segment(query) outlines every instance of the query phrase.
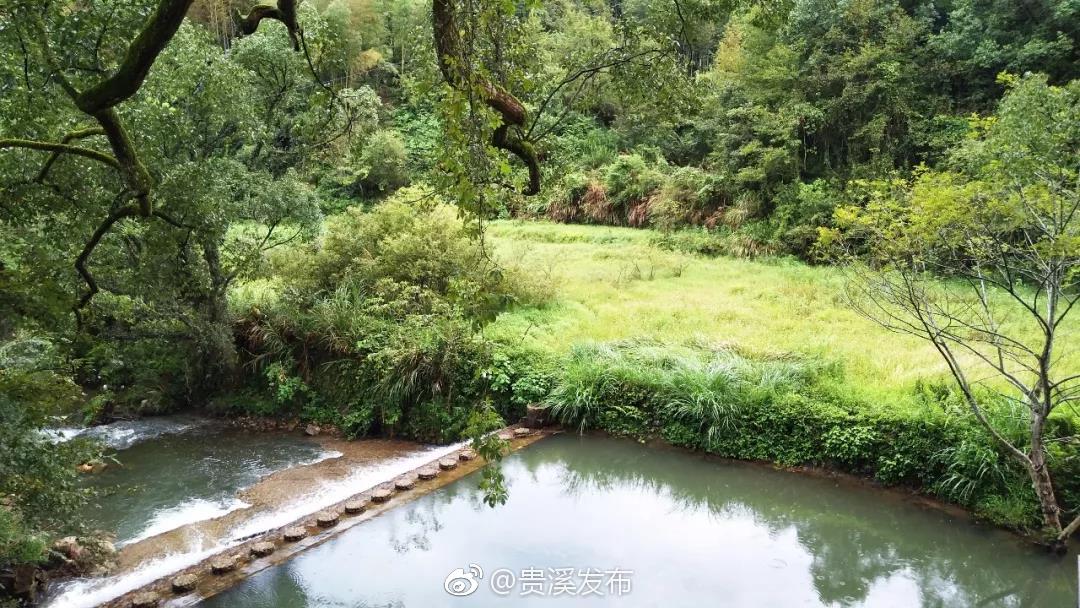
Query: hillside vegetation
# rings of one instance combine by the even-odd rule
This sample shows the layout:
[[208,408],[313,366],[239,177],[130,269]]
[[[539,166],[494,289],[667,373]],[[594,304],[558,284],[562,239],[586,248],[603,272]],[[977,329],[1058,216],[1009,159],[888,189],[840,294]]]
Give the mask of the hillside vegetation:
[[[219,416],[256,416],[335,425],[350,437],[387,436],[438,442],[480,437],[540,404],[574,427],[672,443],[737,458],[831,467],[935,495],[1061,546],[1080,528],[1079,357],[1073,305],[1080,300],[1080,5],[1073,0],[543,0],[275,0],[272,8],[247,0],[128,0],[81,2],[0,2],[0,576],[48,562],[50,540],[85,531],[73,515],[89,497],[79,489],[76,466],[102,457],[99,444],[49,442],[45,426],[101,423],[184,410]],[[494,468],[487,468],[484,486],[493,505],[507,497]],[[494,460],[502,447],[493,440],[478,445]]]

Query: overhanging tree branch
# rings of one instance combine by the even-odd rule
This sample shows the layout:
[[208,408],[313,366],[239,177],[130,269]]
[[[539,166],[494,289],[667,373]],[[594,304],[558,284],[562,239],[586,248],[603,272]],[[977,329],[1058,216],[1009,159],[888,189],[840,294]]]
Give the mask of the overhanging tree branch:
[[1080,516],[1075,517],[1071,523],[1064,528],[1058,538],[1058,540],[1063,542],[1068,540],[1075,533],[1080,530]]
[[245,35],[254,34],[263,20],[268,19],[279,21],[285,25],[295,50],[301,51],[301,29],[297,21],[296,0],[278,0],[276,6],[261,4],[255,6],[250,9],[247,15],[242,15],[239,10],[233,10],[233,21],[238,31]]
[[440,70],[446,81],[453,89],[465,92],[474,90],[478,92],[483,102],[502,117],[502,124],[493,132],[492,145],[516,155],[529,170],[529,183],[523,193],[528,196],[539,193],[541,186],[541,177],[538,157],[532,144],[521,132],[527,121],[527,111],[523,104],[511,93],[502,87],[466,68],[467,59],[457,20],[455,0],[432,0],[432,16],[436,54]]
[[[49,42],[48,31],[40,17],[33,20],[41,53],[46,64],[61,87],[72,100],[77,108],[97,121],[99,128],[76,133],[72,137],[102,134],[108,139],[113,155],[64,143],[37,142],[25,140],[0,140],[0,147],[18,147],[78,155],[104,162],[119,172],[125,187],[118,200],[134,199],[136,203],[126,203],[114,209],[97,227],[76,259],[75,268],[88,287],[73,307],[77,321],[81,324],[81,311],[100,289],[87,266],[90,256],[107,233],[124,218],[139,216],[149,218],[154,216],[152,197],[154,180],[140,159],[138,152],[115,108],[138,91],[158,57],[175,35],[194,0],[160,0],[156,9],[130,44],[120,65],[113,74],[80,92],[66,76],[57,61]],[[38,175],[43,178],[55,159],[53,157]],[[295,23],[295,10],[291,22]]]
[[100,151],[71,145],[64,143],[8,138],[9,139],[0,139],[0,149],[21,148],[42,151],[53,152],[54,156],[49,160],[46,166],[51,165],[59,154],[69,154],[79,156],[97,161],[119,170],[121,165],[116,158]]
[[[72,141],[78,139],[82,139],[98,135],[104,135],[104,130],[99,127],[92,127],[70,132],[63,137],[60,143],[66,145]],[[35,179],[36,183],[42,183],[47,176],[49,171],[62,153],[61,151],[55,151],[45,163]]]
[[134,95],[145,80],[153,63],[175,35],[194,0],[161,0],[156,10],[130,45],[120,66],[112,76],[99,82],[75,97],[76,105],[85,113],[94,115],[103,110],[114,107]]
[[98,283],[87,267],[87,263],[94,250],[115,224],[125,218],[138,216],[139,210],[137,206],[128,204],[121,207],[110,213],[95,230],[81,251],[74,264],[77,271],[87,285],[87,290],[80,298],[74,308],[77,322],[81,324],[81,311],[99,291]]

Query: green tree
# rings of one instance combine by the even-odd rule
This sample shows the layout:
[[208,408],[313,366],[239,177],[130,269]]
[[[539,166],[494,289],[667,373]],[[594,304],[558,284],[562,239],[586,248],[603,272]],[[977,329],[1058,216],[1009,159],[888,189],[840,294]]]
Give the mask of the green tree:
[[[869,266],[858,267],[851,285],[855,308],[888,328],[928,339],[941,355],[975,419],[995,438],[1000,448],[1027,470],[1041,508],[1042,522],[1052,544],[1061,547],[1080,526],[1079,505],[1060,505],[1051,470],[1054,457],[1077,457],[1048,444],[1047,423],[1056,411],[1073,408],[1080,395],[1080,370],[1061,368],[1058,356],[1074,317],[1069,315],[1080,298],[1080,217],[1080,82],[1063,87],[1050,86],[1042,75],[1004,79],[1010,88],[994,117],[974,120],[973,136],[953,152],[951,170],[922,172],[903,198],[883,197],[862,211],[842,211],[849,237],[869,252]],[[1013,404],[1027,422],[1027,437],[1011,436],[991,415],[996,403]]]

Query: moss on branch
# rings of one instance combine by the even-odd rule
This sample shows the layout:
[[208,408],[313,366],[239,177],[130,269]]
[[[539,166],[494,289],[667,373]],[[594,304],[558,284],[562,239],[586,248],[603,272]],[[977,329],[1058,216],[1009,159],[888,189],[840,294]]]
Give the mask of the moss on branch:
[[512,93],[482,77],[465,69],[466,59],[460,31],[458,27],[454,0],[433,0],[432,14],[436,54],[440,70],[448,84],[453,88],[460,91],[472,89],[479,91],[485,104],[500,114],[503,123],[493,133],[492,146],[508,151],[518,157],[528,168],[530,177],[529,184],[523,193],[530,196],[539,193],[541,182],[540,170],[538,157],[532,144],[519,131],[527,122],[527,112],[524,106]]
[[34,150],[52,152],[56,155],[63,154],[69,154],[79,156],[97,161],[119,170],[121,165],[116,158],[100,151],[58,142],[48,142],[33,140],[6,138],[8,139],[0,139],[0,149],[20,148]]

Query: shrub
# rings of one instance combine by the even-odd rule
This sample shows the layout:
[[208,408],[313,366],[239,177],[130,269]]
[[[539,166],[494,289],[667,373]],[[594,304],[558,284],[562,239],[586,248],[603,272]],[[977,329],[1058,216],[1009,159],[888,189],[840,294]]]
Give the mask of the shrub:
[[29,334],[18,333],[0,345],[0,571],[13,564],[38,562],[45,557],[44,549],[51,537],[81,530],[76,516],[89,494],[77,484],[76,465],[99,457],[96,446],[77,440],[55,444],[48,440],[40,431],[50,417],[71,412],[79,400],[80,394],[71,379],[56,372],[62,368],[55,346],[49,340]]
[[551,391],[558,362],[557,358],[544,351],[524,347],[519,344],[498,343],[494,345],[490,365],[480,373],[500,407],[499,414],[508,420],[516,420],[525,414],[526,406],[541,403]]
[[572,166],[587,169],[596,169],[612,161],[617,156],[618,142],[618,134],[612,130],[598,127],[592,120],[587,121],[573,122],[566,129],[555,138],[554,147]]
[[652,200],[649,207],[650,223],[657,228],[668,231],[693,225],[702,225],[721,206],[725,204],[727,199],[721,178],[696,167],[679,167],[666,178],[657,194]]
[[587,191],[594,182],[587,174],[579,172],[571,172],[558,181],[552,190],[546,210],[547,216],[554,221],[566,223],[584,221],[582,210],[582,202]]
[[775,227],[774,237],[786,251],[805,259],[809,259],[814,245],[817,240],[819,227],[831,226],[834,210],[843,203],[843,195],[837,186],[825,180],[820,179],[810,183],[798,183],[785,187],[777,196],[774,210],[769,219],[770,223]]
[[[272,265],[277,276],[268,283],[286,286],[277,297],[268,297],[265,288],[241,291],[248,300],[234,299],[234,311],[241,316],[241,337],[262,373],[251,381],[276,404],[279,413],[340,425],[349,435],[386,434],[440,442],[456,439],[463,432],[471,410],[486,394],[488,381],[480,371],[492,368],[492,347],[475,329],[511,303],[531,302],[535,292],[516,270],[502,268],[492,263],[455,210],[422,189],[405,188],[368,212],[355,208],[328,219],[321,240],[278,253]],[[256,298],[264,307],[251,305]]]
[[651,166],[638,154],[620,155],[620,156],[604,169],[604,183],[610,204],[615,208],[614,212],[625,218],[630,213],[632,208],[645,203],[659,188],[663,181],[663,174]]
[[364,143],[359,159],[360,179],[361,183],[368,191],[391,192],[409,184],[408,155],[404,141],[396,131],[384,129],[372,133]]
[[726,256],[751,258],[776,254],[778,249],[768,240],[770,228],[762,223],[751,223],[735,231],[723,226],[714,229],[700,228],[688,228],[667,232],[656,233],[650,237],[649,242],[654,246],[661,249],[708,256]]

